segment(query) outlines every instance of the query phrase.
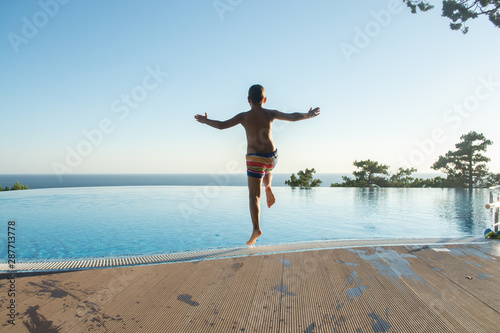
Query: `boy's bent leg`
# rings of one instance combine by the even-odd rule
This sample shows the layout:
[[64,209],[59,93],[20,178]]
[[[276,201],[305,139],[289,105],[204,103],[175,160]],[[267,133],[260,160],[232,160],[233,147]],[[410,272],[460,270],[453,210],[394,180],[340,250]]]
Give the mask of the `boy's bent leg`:
[[271,188],[272,176],[271,172],[268,172],[265,176],[263,180],[264,182],[266,195],[267,203],[268,207],[270,208],[276,201],[274,194]]
[[253,227],[253,231],[251,236],[249,240],[246,244],[251,245],[255,244],[257,238],[261,236],[262,232],[260,228],[260,200],[261,192],[262,180],[263,179],[249,176],[248,178],[249,198],[250,213],[252,221]]

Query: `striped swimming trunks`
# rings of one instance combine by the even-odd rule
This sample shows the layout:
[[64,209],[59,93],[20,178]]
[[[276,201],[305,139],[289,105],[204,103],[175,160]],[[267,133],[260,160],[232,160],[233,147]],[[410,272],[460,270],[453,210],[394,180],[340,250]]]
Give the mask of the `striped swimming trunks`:
[[246,156],[247,174],[249,177],[262,178],[268,173],[272,171],[276,167],[278,158],[277,148],[274,152],[270,153],[263,153],[247,154]]

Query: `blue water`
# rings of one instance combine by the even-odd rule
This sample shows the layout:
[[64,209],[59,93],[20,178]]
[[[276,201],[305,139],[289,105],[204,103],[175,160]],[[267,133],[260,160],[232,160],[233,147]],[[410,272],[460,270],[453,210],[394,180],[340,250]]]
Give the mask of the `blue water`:
[[[74,258],[198,250],[212,248],[244,246],[252,231],[248,206],[248,192],[246,187],[196,186],[161,186],[137,187],[93,187],[44,189],[4,192],[0,193],[0,219],[5,229],[0,235],[0,247],[7,249],[7,221],[16,221],[16,258],[24,259]],[[491,222],[490,212],[484,208],[489,196],[487,189],[431,189],[317,188],[306,190],[277,187],[274,191],[278,201],[270,210],[263,204],[260,223],[264,233],[257,241],[257,245],[269,245],[281,243],[342,239],[391,238],[449,237],[482,236],[483,231]],[[2,261],[6,261],[6,251],[3,251]]]
[[[246,174],[230,174],[222,172],[221,173],[205,174],[72,174],[62,175],[60,179],[56,174],[0,174],[0,185],[12,187],[17,181],[23,185],[28,185],[29,189],[70,187],[107,186],[201,186],[211,185],[224,186],[247,186],[247,178]],[[314,174],[314,178],[322,180],[321,187],[328,187],[333,183],[342,183],[342,176],[348,176],[352,177],[352,174],[342,173],[324,173],[322,174]],[[273,173],[273,186],[280,187],[285,186],[285,181],[290,179],[291,174],[277,173]],[[428,178],[434,177],[442,174],[428,174],[423,173],[414,175],[415,177]]]

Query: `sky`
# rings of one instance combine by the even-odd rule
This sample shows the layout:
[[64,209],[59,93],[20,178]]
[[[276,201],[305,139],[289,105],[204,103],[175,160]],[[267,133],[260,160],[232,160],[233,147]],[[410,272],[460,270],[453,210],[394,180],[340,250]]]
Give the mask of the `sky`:
[[273,137],[279,152],[278,173],[290,173],[313,167],[319,173],[351,173],[354,160],[371,159],[390,166],[393,173],[400,167],[415,167],[421,173],[432,172],[430,166],[457,143],[462,135],[471,131],[482,133],[495,143],[487,151],[489,171],[500,172],[500,135],[498,129],[500,117],[500,30],[483,17],[471,22],[468,34],[449,30],[449,19],[441,17],[441,2],[431,1],[437,7],[430,12],[414,14],[398,0],[342,1],[321,0],[315,1],[256,0],[138,1],[57,0],[19,1],[0,1],[0,127],[0,174],[72,174],[235,173],[244,173],[245,135],[241,125],[221,131],[196,122],[193,115],[207,113],[210,119],[224,120],[249,109],[247,98],[248,88],[255,83],[264,85],[268,99],[265,107],[286,112],[307,112],[310,107],[321,107],[321,114],[317,118],[296,122],[275,121]]

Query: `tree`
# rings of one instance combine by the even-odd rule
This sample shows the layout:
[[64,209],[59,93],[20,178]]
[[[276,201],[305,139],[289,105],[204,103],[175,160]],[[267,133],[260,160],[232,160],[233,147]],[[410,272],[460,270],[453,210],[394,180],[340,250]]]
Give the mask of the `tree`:
[[447,187],[454,187],[454,183],[447,179],[438,176],[434,178],[425,179],[421,178],[415,178],[411,176],[414,173],[418,171],[418,170],[412,167],[407,169],[400,167],[397,173],[393,174],[389,177],[379,177],[374,175],[379,173],[381,174],[388,175],[389,166],[381,164],[375,161],[368,160],[364,161],[355,161],[353,164],[362,169],[352,172],[357,177],[353,178],[345,176],[342,176],[343,183],[334,183],[329,186],[334,187],[367,187],[375,185],[381,187],[416,187],[420,188],[425,187],[438,187],[442,188]]
[[371,161],[369,158],[368,160],[354,161],[353,164],[355,166],[360,170],[352,172],[357,180],[365,180],[369,185],[378,183],[376,182],[385,179],[380,177],[373,177],[374,174],[380,174],[389,175],[388,168],[390,167],[387,165],[380,164],[376,161]]
[[500,185],[500,173],[489,173],[484,181],[484,182],[482,185],[482,187],[491,187],[496,185]]
[[285,180],[285,185],[288,185],[292,187],[299,187],[303,188],[318,187],[322,182],[321,180],[317,179],[313,179],[313,173],[315,173],[316,172],[314,168],[310,169],[305,168],[305,172],[301,170],[296,174],[300,177],[297,178],[294,173],[291,175],[290,180]]
[[389,186],[389,180],[384,177],[374,176],[377,174],[389,175],[388,171],[389,167],[388,165],[380,164],[376,161],[371,161],[369,158],[368,160],[354,161],[353,165],[357,167],[359,170],[354,171],[353,174],[356,177],[353,179],[346,176],[342,176],[343,184],[336,183],[329,185],[332,187],[366,187],[375,185],[378,186],[385,187]]
[[368,187],[369,185],[367,181],[365,180],[352,179],[351,177],[343,176],[342,177],[343,183],[333,183],[329,186],[332,187]]
[[[442,4],[442,16],[451,19],[450,28],[453,30],[461,30],[463,34],[467,33],[469,28],[466,26],[466,22],[470,19],[475,19],[481,15],[488,16],[489,20],[497,27],[500,27],[500,0],[443,0]],[[417,13],[417,9],[423,12],[430,10],[435,7],[426,0],[403,0],[404,3],[411,9],[412,13]]]
[[461,141],[454,146],[458,149],[453,151],[449,151],[443,156],[441,155],[437,161],[432,165],[432,169],[441,171],[447,173],[447,180],[456,187],[466,187],[470,188],[482,186],[483,178],[489,173],[485,163],[491,160],[481,153],[487,151],[487,146],[492,144],[492,141],[486,139],[483,134],[479,134],[474,131],[465,134],[460,137]]
[[417,169],[413,168],[405,169],[401,167],[400,166],[397,173],[391,176],[389,180],[390,186],[395,187],[411,187],[412,184],[415,180],[415,178],[411,177],[411,173],[417,172]]
[[0,191],[20,190],[25,190],[30,188],[26,185],[22,185],[18,183],[20,182],[16,182],[10,189],[7,185],[4,189],[0,184]]

